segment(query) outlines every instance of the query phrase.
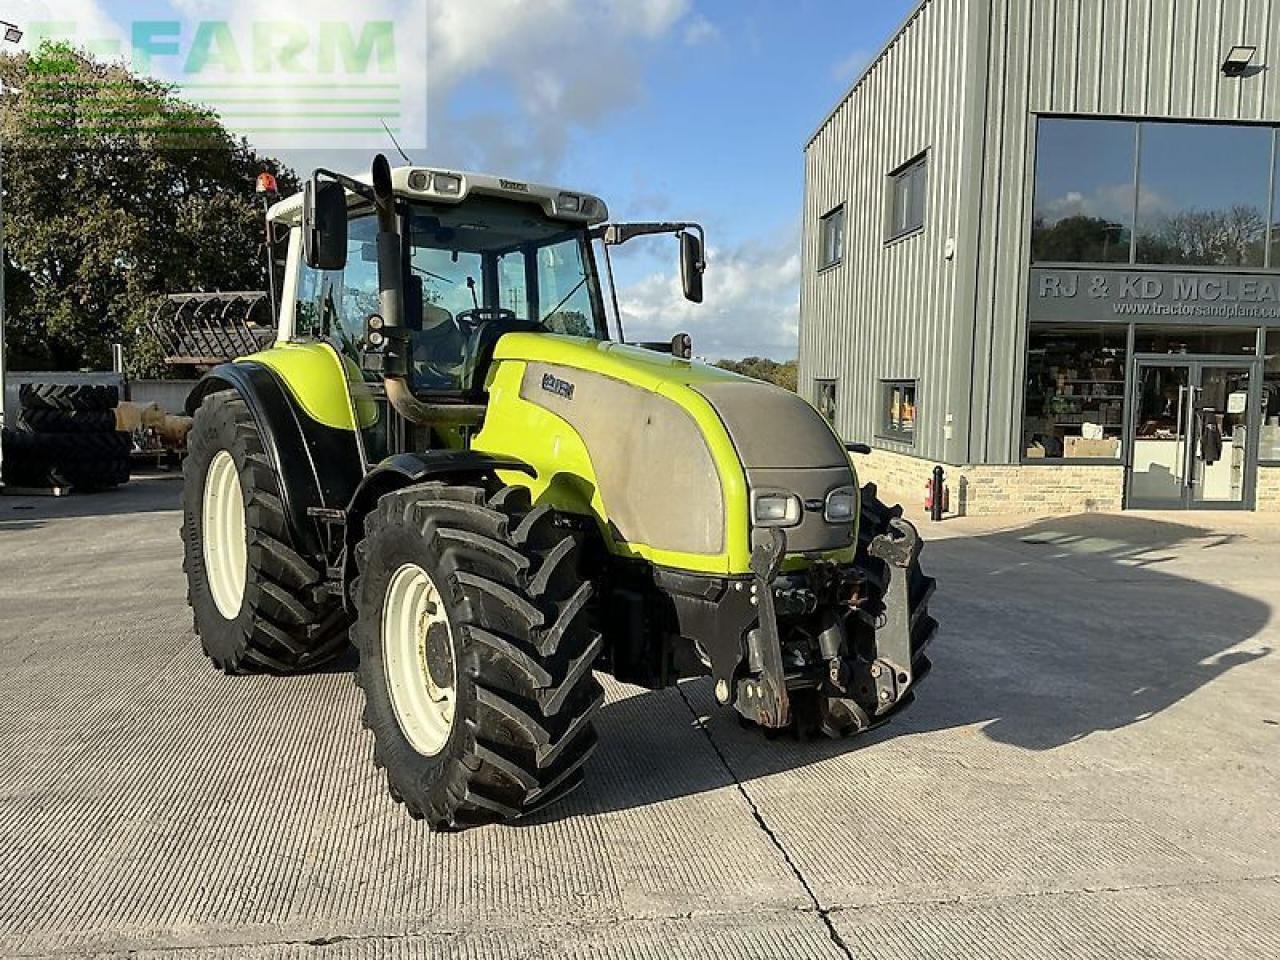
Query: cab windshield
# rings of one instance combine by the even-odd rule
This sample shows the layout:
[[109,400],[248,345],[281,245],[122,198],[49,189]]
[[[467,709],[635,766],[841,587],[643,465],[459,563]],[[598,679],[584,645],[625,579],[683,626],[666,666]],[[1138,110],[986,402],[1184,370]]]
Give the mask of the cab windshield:
[[546,219],[535,205],[478,197],[459,207],[417,208],[409,220],[410,272],[422,286],[424,311],[442,319],[445,311],[452,317],[479,308],[498,308],[524,320],[535,322],[554,333],[602,339],[606,338],[599,288],[586,230]]
[[[503,332],[533,330],[607,340],[603,302],[587,229],[546,218],[535,204],[475,196],[460,206],[414,206],[403,222],[407,246],[405,319],[412,345],[411,382],[416,391],[447,392],[480,387],[467,382],[479,354]],[[368,315],[379,311],[375,216],[356,216],[349,225],[347,267],[342,271],[319,272],[305,269],[300,282],[298,328],[319,329],[356,360]]]

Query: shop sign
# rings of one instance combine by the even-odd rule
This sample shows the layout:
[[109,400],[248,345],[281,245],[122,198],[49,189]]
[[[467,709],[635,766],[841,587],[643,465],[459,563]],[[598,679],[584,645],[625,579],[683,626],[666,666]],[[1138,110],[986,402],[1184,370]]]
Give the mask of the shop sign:
[[1031,321],[1158,322],[1280,323],[1280,275],[1228,274],[1209,272],[1188,273],[1163,271],[1114,270],[1031,269],[1028,313]]

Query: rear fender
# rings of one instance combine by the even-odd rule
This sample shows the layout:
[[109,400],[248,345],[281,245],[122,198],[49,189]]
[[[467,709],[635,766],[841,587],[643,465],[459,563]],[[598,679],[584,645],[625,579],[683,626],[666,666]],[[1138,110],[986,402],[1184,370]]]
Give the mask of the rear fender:
[[302,410],[276,372],[261,363],[246,361],[220,365],[208,373],[197,385],[186,401],[187,413],[193,415],[205,397],[214,392],[231,390],[244,400],[258,427],[266,456],[279,483],[281,498],[295,549],[308,558],[327,558],[331,550],[325,521],[313,511],[344,510],[359,485],[364,472],[355,432],[326,425],[311,418]]

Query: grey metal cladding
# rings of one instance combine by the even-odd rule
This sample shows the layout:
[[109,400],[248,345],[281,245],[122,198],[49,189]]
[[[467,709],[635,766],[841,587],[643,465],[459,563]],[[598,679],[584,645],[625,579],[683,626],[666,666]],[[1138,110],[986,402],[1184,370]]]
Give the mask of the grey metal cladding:
[[827,424],[812,406],[790,391],[749,379],[698,384],[693,388],[711,404],[724,424],[745,468],[848,467],[848,454]]
[[[909,378],[921,384],[915,445],[881,439],[879,445],[923,456],[945,456],[944,419],[968,395],[968,363],[952,359],[966,354],[969,327],[963,321],[962,279],[975,247],[964,239],[966,194],[972,187],[963,174],[974,102],[965,76],[978,34],[986,33],[979,12],[990,0],[929,0],[913,10],[906,23],[817,132],[806,150],[799,392],[811,400],[814,379],[837,379],[836,429],[845,440],[871,442],[882,417],[880,380]],[[886,243],[886,208],[891,172],[927,151],[929,168],[923,229]],[[818,272],[818,221],[822,214],[843,202],[846,212],[844,259],[841,264]]]

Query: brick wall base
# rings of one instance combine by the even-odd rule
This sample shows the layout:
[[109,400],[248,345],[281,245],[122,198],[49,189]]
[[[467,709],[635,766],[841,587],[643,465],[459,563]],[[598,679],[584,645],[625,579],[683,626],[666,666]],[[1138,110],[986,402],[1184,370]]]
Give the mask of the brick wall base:
[[[1124,468],[1116,465],[943,465],[951,515],[970,516],[1014,514],[1055,515],[1099,511],[1117,511],[1122,508]],[[875,482],[888,499],[898,498],[917,508],[922,507],[935,462],[877,449],[870,455],[853,457],[860,483]],[[1274,481],[1276,509],[1280,509],[1280,468],[1276,468]]]
[[[1125,468],[1115,465],[943,465],[949,496],[949,515],[976,516],[1011,514],[1051,515],[1122,510]],[[860,483],[875,482],[887,501],[900,502],[921,510],[936,462],[878,449],[867,455],[853,457]],[[1257,467],[1256,511],[1280,513],[1280,466]]]

